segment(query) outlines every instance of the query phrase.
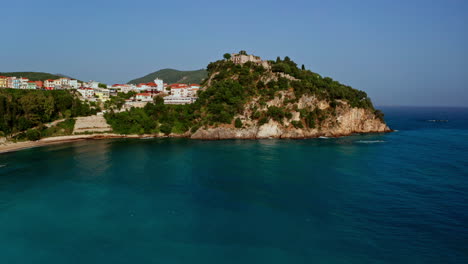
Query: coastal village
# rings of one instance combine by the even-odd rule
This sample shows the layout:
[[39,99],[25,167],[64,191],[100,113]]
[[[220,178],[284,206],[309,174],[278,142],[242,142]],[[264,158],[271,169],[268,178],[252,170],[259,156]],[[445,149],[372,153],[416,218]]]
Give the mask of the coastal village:
[[[253,69],[259,69],[263,72],[260,78],[277,89],[279,87],[275,80],[298,80],[280,67],[292,65],[298,71],[297,65],[287,57],[283,60],[278,57],[276,61],[268,61],[241,51],[235,54],[224,54],[224,58],[208,66],[209,78],[202,82],[205,85],[181,83],[184,79],[179,79],[177,83],[166,83],[159,77],[150,82],[134,84],[129,83],[108,85],[95,81],[84,82],[66,77],[37,81],[29,80],[23,77],[0,76],[0,87],[21,90],[44,90],[67,91],[71,93],[56,93],[57,99],[67,103],[70,108],[60,109],[56,121],[49,118],[42,113],[37,113],[28,108],[29,115],[39,121],[31,125],[25,117],[6,133],[0,135],[0,143],[5,151],[25,147],[70,140],[99,138],[144,137],[164,136],[187,137],[197,139],[306,138],[310,137],[344,135],[355,132],[386,132],[391,131],[373,108],[365,105],[352,108],[343,100],[334,100],[340,104],[340,122],[323,130],[317,129],[316,124],[330,117],[327,109],[332,107],[325,99],[317,103],[311,94],[303,94],[302,108],[297,110],[289,108],[291,95],[291,90],[279,91],[280,96],[269,104],[254,101],[249,109],[256,109],[251,114],[246,111],[239,114],[239,109],[233,106],[242,99],[242,87],[236,85],[217,87],[213,85],[218,69],[212,69],[210,74],[210,66],[234,69],[244,68],[232,66],[246,64]],[[24,107],[22,102],[36,104],[38,109],[42,109],[46,106],[54,105],[54,98],[38,93],[41,98],[37,100],[33,97],[35,93],[16,93],[28,99],[19,100],[18,107]],[[196,117],[191,107],[160,107],[160,103],[167,105],[187,105],[195,103],[204,88],[214,95],[207,100],[205,99],[193,107],[205,111],[203,115]],[[349,87],[340,85],[340,92],[346,92],[352,97],[356,91]],[[271,100],[268,94],[263,94],[261,100]],[[233,100],[225,99],[226,95],[234,96]],[[19,144],[15,143],[25,139],[30,141]],[[250,76],[253,71],[242,73]],[[237,94],[231,95],[229,88]],[[193,121],[201,116],[205,119]],[[236,78],[234,75],[224,78]],[[47,119],[42,122],[39,118]]]
[[[104,103],[120,93],[126,94],[133,91],[135,95],[126,100],[122,110],[128,109],[132,107],[144,107],[148,102],[152,102],[156,96],[162,96],[164,100],[164,104],[191,104],[197,100],[197,93],[202,87],[198,84],[173,83],[169,84],[158,78],[152,82],[135,84],[114,84],[110,86],[106,84],[95,81],[83,82],[71,78],[65,77],[36,81],[32,81],[26,78],[14,76],[9,77],[5,76],[0,76],[0,88],[22,89],[63,90],[76,90],[80,95],[80,100],[92,102]],[[247,62],[252,62],[261,65],[267,69],[269,66],[268,62],[261,59],[260,57],[240,52],[231,54],[229,59],[235,64],[243,64]]]
[[[162,79],[156,78],[153,82],[134,84],[117,84],[109,85],[95,81],[83,82],[71,78],[65,77],[35,81],[19,76],[0,76],[0,88],[22,89],[63,90],[76,90],[79,94],[81,100],[91,102],[104,103],[120,93],[126,94],[134,91],[135,95],[126,100],[124,105],[123,110],[133,107],[144,107],[148,102],[152,102],[156,96],[162,96],[164,100],[164,104],[189,104],[194,103],[197,99],[197,93],[202,87],[198,84],[173,83],[171,84],[165,83]],[[243,64],[247,62],[252,62],[264,66],[265,68],[269,67],[268,62],[263,60],[259,57],[242,53],[233,53],[229,59],[236,64]]]
[[[148,102],[152,102],[155,96],[162,96],[164,100],[164,104],[191,104],[197,100],[197,93],[202,87],[198,84],[173,83],[169,84],[158,78],[152,82],[135,84],[117,84],[109,85],[95,81],[83,82],[71,78],[65,77],[36,81],[32,81],[26,78],[15,76],[0,76],[0,88],[22,89],[63,90],[76,90],[80,95],[80,100],[92,102],[104,103],[120,93],[126,94],[133,91],[135,95],[126,100],[124,105],[123,110],[133,107],[144,107]],[[267,69],[269,66],[267,61],[263,61],[260,57],[241,53],[233,53],[229,59],[236,64],[243,64],[247,62],[252,62],[261,65]]]
[[180,83],[168,84],[157,78],[153,82],[136,84],[115,84],[111,86],[95,81],[83,82],[66,77],[59,78],[54,80],[50,79],[42,81],[30,81],[29,79],[21,77],[12,77],[0,76],[0,88],[25,89],[60,90],[76,90],[81,96],[82,100],[93,102],[107,102],[112,96],[116,96],[120,92],[126,94],[132,92],[137,94],[126,101],[126,106],[131,107],[142,107],[148,102],[152,102],[155,96],[163,96],[165,104],[189,104],[195,102],[197,98],[197,91],[202,87],[198,84],[188,84]]

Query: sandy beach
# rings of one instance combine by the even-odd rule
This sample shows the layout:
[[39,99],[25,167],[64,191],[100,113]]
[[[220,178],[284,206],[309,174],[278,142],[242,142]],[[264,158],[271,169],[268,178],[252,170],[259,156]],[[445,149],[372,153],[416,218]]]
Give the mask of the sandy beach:
[[63,136],[44,138],[37,141],[11,142],[6,142],[0,145],[0,153],[4,153],[17,151],[25,149],[43,146],[72,142],[86,140],[106,139],[119,138],[136,138],[161,137],[165,137],[160,135],[125,135],[110,133],[103,133],[101,134],[77,135]]
[[[83,134],[43,138],[37,141],[12,142],[8,141],[4,138],[1,138],[0,143],[0,153],[12,152],[25,149],[43,146],[86,140],[121,138],[144,138],[167,137],[183,137],[183,135],[172,134],[168,136],[161,134],[126,135],[111,133],[111,128],[107,123],[103,116],[93,115],[95,116],[80,117],[76,118],[76,121],[73,133],[86,133],[88,134]],[[58,120],[48,125],[54,124],[64,120]]]

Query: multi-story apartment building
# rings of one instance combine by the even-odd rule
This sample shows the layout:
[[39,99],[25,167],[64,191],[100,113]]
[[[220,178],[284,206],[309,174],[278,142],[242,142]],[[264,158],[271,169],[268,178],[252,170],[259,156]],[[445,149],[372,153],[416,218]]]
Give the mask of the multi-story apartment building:
[[70,88],[74,89],[78,89],[80,86],[79,82],[78,81],[74,79],[70,79],[69,82],[69,84]]
[[16,80],[16,77],[7,77],[7,88],[14,88]]
[[28,81],[27,85],[27,89],[36,89],[37,87],[36,82],[32,81]]
[[20,89],[28,89],[28,85],[29,79],[25,78],[21,78],[23,77],[19,78],[19,83],[20,81],[19,88]]
[[153,100],[152,94],[150,93],[139,93],[136,95],[136,99],[137,101],[150,102]]
[[12,81],[12,87],[10,88],[19,89],[20,89],[21,85],[21,83],[20,79],[19,79],[15,77]]
[[174,97],[184,97],[188,96],[188,92],[189,86],[186,84],[175,83],[175,84],[170,85],[171,93]]
[[55,87],[54,80],[50,79],[46,80],[45,79],[43,86],[45,89],[49,90],[53,90]]
[[57,80],[53,80],[53,83],[54,89],[62,89],[62,83],[61,79],[55,79]]
[[110,96],[110,91],[108,89],[100,88],[95,88],[94,90],[95,94],[98,98],[100,100],[103,102],[109,100]]
[[190,104],[196,101],[198,99],[195,97],[180,97],[172,95],[164,97],[164,104]]
[[0,88],[7,88],[8,86],[8,77],[4,76],[0,76]]
[[90,88],[81,88],[77,90],[83,97],[88,98],[93,98],[95,94],[95,93],[94,89]]

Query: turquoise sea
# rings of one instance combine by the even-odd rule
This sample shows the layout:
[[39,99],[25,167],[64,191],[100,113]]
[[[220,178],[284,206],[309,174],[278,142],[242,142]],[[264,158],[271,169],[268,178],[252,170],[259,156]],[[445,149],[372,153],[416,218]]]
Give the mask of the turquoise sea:
[[0,155],[0,263],[298,263],[468,263],[468,108],[437,108],[385,107],[386,121],[396,132],[387,134],[359,135],[334,139],[287,140],[258,140],[194,141],[185,139],[113,140],[90,141],[36,148]]

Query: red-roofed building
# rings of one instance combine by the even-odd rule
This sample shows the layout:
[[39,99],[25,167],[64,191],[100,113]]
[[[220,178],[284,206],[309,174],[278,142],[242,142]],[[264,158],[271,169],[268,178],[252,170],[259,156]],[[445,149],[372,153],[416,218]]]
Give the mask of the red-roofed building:
[[41,81],[35,81],[37,88],[39,88],[39,89],[43,87],[43,82]]
[[149,102],[153,100],[152,95],[151,93],[138,93],[136,96],[136,100],[139,101]]
[[33,81],[28,81],[27,85],[27,89],[36,89],[37,87],[35,82]]
[[46,90],[54,90],[55,86],[54,80],[52,79],[47,79],[49,80],[45,80],[43,85]]
[[187,84],[183,84],[178,83],[170,85],[171,92],[171,96],[172,95],[176,97],[186,97],[189,95],[188,92],[189,87]]
[[88,98],[93,98],[95,94],[95,92],[93,88],[80,88],[77,90],[83,97]]
[[172,89],[178,89],[186,88],[190,87],[186,84],[180,83],[175,83],[168,86]]

